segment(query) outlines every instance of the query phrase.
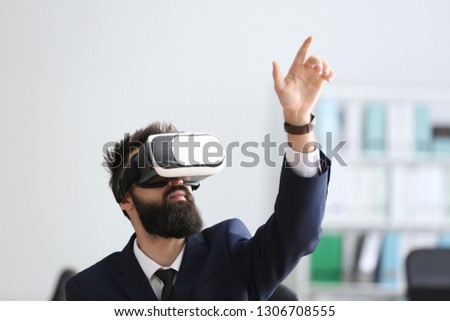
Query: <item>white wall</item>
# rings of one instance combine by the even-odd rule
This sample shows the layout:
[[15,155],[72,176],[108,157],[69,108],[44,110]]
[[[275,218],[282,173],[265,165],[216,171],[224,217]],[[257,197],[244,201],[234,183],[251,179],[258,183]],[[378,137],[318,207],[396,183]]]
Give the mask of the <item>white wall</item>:
[[[359,1],[355,0],[301,1],[288,0],[240,1],[199,0],[193,1],[108,1],[104,0],[50,1],[0,0],[0,198],[2,206],[0,217],[0,300],[47,300],[51,295],[56,277],[62,267],[86,268],[113,251],[122,249],[133,230],[115,203],[107,185],[108,175],[101,166],[103,145],[155,120],[172,120],[180,129],[215,132],[226,142],[262,141],[265,134],[271,131],[276,139],[282,140],[280,108],[272,89],[271,61],[277,59],[286,71],[298,47],[306,36],[313,34],[316,38],[311,51],[330,60],[338,75],[334,84],[400,85],[449,87],[450,83],[450,42],[448,38],[450,1]],[[251,169],[239,167],[240,156],[235,150],[232,167],[205,182],[196,195],[207,225],[232,217],[241,217],[253,232],[271,212],[279,171],[263,165]]]

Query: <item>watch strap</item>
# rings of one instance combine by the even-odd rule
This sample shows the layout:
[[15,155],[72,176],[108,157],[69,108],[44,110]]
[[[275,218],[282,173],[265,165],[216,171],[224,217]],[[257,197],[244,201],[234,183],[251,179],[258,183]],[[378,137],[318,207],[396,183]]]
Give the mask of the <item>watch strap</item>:
[[301,135],[306,134],[314,130],[315,126],[315,117],[312,113],[310,123],[301,126],[297,126],[284,122],[284,130],[288,133],[297,135]]

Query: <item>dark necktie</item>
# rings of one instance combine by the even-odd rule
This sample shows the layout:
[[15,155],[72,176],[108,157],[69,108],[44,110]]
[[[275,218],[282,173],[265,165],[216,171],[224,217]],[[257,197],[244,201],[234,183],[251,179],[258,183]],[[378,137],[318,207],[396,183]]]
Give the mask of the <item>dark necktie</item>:
[[173,286],[173,282],[176,272],[174,269],[160,269],[155,272],[156,276],[162,281],[164,285],[162,291],[161,300],[164,301],[170,300],[170,299],[172,292]]

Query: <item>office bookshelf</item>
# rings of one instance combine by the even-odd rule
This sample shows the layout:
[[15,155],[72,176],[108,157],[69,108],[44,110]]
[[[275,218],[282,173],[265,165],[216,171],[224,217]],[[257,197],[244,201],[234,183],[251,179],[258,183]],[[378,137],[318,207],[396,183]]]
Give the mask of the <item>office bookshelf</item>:
[[[317,118],[317,137],[324,151],[333,157],[333,162],[326,214],[323,226],[323,237],[316,252],[306,259],[309,271],[298,272],[297,287],[303,299],[318,300],[405,300],[406,278],[404,263],[407,254],[415,248],[426,247],[449,246],[450,224],[450,88],[384,87],[364,86],[335,86],[324,93],[315,110]],[[345,142],[337,156],[332,152],[338,143]]]

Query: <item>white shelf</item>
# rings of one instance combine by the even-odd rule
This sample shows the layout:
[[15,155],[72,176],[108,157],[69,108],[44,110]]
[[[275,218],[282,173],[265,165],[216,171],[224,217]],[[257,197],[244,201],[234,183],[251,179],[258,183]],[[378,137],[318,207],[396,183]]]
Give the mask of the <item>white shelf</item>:
[[308,292],[304,293],[302,298],[303,300],[334,301],[363,301],[372,300],[370,301],[379,300],[406,300],[406,288],[404,284],[388,285],[373,283],[368,283],[344,282],[342,283],[312,283]]
[[[319,141],[330,148],[339,147],[340,140],[348,142],[339,150],[339,155],[347,166],[342,166],[336,159],[332,159],[333,164],[326,211],[323,226],[323,233],[342,235],[342,253],[343,269],[354,268],[358,262],[356,247],[361,240],[375,239],[380,248],[374,251],[372,258],[380,260],[382,244],[397,244],[393,270],[399,283],[392,285],[362,282],[316,283],[310,282],[311,272],[301,275],[302,300],[406,300],[404,260],[411,249],[424,246],[437,246],[439,238],[450,230],[450,152],[442,152],[442,145],[437,144],[435,138],[427,136],[416,141],[418,128],[430,128],[450,124],[450,88],[387,87],[373,86],[341,86],[329,86],[323,93],[324,103],[318,111],[317,132]],[[380,121],[380,116],[384,120],[374,135],[375,144],[364,146],[383,148],[383,151],[370,151],[360,148],[365,144],[372,121]],[[368,113],[373,103],[375,107],[384,106],[383,115]],[[430,144],[427,151],[417,151],[416,142]],[[394,243],[381,243],[393,234],[395,239]],[[425,120],[423,127],[417,127],[417,119]],[[425,105],[428,109],[424,116],[420,112]],[[383,144],[377,144],[384,135]],[[367,120],[368,115],[372,115],[373,119]],[[346,270],[342,273],[346,275],[351,272]],[[331,130],[332,135],[324,134]]]

